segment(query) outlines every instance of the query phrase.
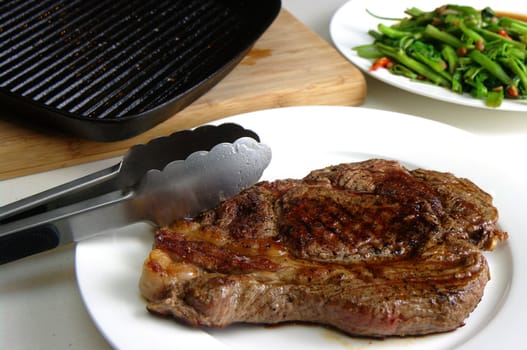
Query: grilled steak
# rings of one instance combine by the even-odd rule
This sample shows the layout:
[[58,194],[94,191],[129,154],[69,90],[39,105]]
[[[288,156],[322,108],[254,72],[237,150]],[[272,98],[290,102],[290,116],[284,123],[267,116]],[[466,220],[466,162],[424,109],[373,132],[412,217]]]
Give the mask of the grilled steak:
[[350,334],[375,337],[415,335],[449,331],[461,326],[480,300],[489,277],[489,269],[481,250],[491,250],[508,235],[496,227],[498,214],[490,196],[468,180],[458,178],[451,174],[419,169],[410,171],[394,161],[374,159],[368,161],[334,166],[314,171],[301,180],[290,179],[259,183],[211,210],[191,219],[180,220],[156,233],[153,249],[145,262],[140,284],[142,293],[149,302],[146,308],[152,313],[172,316],[194,326],[223,327],[233,323],[277,323],[289,321],[301,321],[330,325]]

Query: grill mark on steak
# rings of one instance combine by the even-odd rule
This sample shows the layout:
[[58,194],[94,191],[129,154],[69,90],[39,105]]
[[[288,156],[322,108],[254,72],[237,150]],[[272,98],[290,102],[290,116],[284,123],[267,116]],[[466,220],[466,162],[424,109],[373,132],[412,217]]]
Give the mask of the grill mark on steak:
[[488,266],[481,250],[494,248],[498,242],[506,239],[507,235],[496,227],[498,214],[491,197],[469,181],[450,174],[421,169],[409,171],[395,161],[375,160],[339,165],[313,171],[300,181],[290,179],[259,183],[211,210],[191,219],[180,220],[158,231],[151,254],[145,261],[140,284],[142,293],[149,301],[147,308],[152,313],[172,316],[194,326],[223,327],[236,322],[269,323],[301,321],[325,324],[351,334],[376,337],[414,335],[449,331],[461,326],[480,300],[489,277]]
[[421,215],[418,206],[401,204],[386,196],[379,196],[353,192],[346,190],[332,190],[330,194],[326,188],[311,187],[307,189],[303,188],[299,191],[291,190],[282,197],[282,212],[279,229],[280,237],[288,245],[290,253],[299,258],[327,261],[352,262],[376,259],[400,258],[405,255],[414,253],[434,234],[436,223],[427,221],[426,215]]

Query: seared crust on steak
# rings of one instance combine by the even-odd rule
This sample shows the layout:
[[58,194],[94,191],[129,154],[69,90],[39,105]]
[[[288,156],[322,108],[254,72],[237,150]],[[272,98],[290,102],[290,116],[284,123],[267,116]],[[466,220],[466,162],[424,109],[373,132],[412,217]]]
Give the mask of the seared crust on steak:
[[420,169],[410,171],[394,161],[374,159],[368,161],[338,165],[314,171],[301,180],[291,179],[260,183],[225,201],[216,208],[191,219],[180,220],[157,232],[152,252],[145,262],[140,284],[142,293],[149,302],[147,308],[153,313],[172,316],[194,326],[224,327],[237,322],[270,323],[301,321],[325,324],[351,334],[376,337],[414,335],[449,331],[461,326],[480,300],[489,277],[488,266],[481,250],[494,248],[498,242],[506,239],[508,235],[497,228],[498,213],[490,196],[468,180],[457,178],[452,174]]

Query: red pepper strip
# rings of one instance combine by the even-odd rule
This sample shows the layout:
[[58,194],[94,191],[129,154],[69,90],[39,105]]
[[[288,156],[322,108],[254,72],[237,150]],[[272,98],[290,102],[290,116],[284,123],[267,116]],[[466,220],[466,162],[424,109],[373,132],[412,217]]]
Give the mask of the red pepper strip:
[[517,88],[515,87],[517,86],[510,86],[507,90],[508,94],[512,97],[519,97],[519,93]]
[[390,58],[386,57],[381,57],[377,59],[376,59],[370,68],[370,71],[374,71],[380,68],[385,68],[392,63],[392,60]]
[[500,29],[498,32],[499,35],[510,40],[512,40],[512,38],[504,29]]

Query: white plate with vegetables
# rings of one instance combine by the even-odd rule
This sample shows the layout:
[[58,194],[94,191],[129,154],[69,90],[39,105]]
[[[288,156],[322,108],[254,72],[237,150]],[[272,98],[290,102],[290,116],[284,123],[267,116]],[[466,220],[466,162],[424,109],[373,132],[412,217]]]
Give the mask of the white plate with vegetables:
[[[384,82],[407,91],[439,100],[468,106],[509,111],[527,111],[527,53],[520,37],[511,27],[511,23],[503,22],[493,23],[487,13],[480,11],[489,6],[500,17],[507,15],[525,23],[525,40],[527,44],[527,3],[517,1],[512,8],[510,3],[495,0],[451,2],[438,0],[419,2],[415,0],[404,0],[389,2],[378,0],[352,0],[345,4],[334,14],[330,26],[330,35],[337,49],[354,64],[366,73]],[[478,12],[476,22],[461,10],[453,9],[439,17],[441,21],[431,20],[415,27],[398,27],[401,18],[425,18],[423,13],[405,13],[410,9],[414,8],[423,12],[431,12],[447,3],[471,7]],[[371,30],[383,36],[375,45]],[[388,57],[383,61],[376,61],[378,57]],[[404,53],[401,59],[399,48],[403,48]],[[453,53],[455,57],[449,57],[447,52]],[[507,34],[512,38],[508,43]],[[390,33],[391,29],[396,29],[395,33]],[[439,38],[434,37],[439,30]],[[390,34],[393,38],[386,40]]]

